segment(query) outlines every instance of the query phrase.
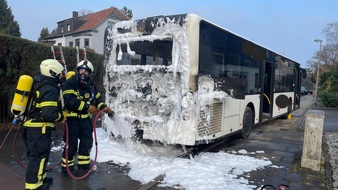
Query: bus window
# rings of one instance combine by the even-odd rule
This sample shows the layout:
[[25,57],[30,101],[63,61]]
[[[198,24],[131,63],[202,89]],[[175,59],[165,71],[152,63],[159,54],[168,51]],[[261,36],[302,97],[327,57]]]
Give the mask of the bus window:
[[293,91],[294,77],[294,68],[293,66],[294,64],[285,60],[284,62],[280,56],[277,56],[276,58],[275,73],[275,92],[282,92]]
[[[121,44],[117,45],[116,51],[117,57],[117,65],[163,65],[168,66],[172,64],[172,41],[165,40],[165,41],[156,40],[153,42],[145,41],[141,42],[135,41],[137,42],[130,42],[129,44]],[[128,45],[130,49],[128,53]]]

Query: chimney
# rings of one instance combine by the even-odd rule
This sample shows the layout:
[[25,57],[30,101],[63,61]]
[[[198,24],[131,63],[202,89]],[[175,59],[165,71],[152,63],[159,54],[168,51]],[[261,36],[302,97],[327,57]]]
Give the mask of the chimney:
[[73,11],[73,18],[78,18],[78,12],[77,11]]

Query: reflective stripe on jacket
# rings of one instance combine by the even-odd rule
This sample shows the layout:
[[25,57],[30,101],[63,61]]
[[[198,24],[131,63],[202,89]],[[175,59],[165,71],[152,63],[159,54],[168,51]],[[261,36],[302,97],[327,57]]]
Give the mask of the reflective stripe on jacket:
[[34,107],[31,113],[29,113],[29,120],[24,123],[23,126],[36,128],[46,126],[46,127],[55,128],[55,122],[63,120],[62,108],[60,98],[60,89],[58,85],[58,80],[54,78],[48,77],[42,75],[38,75],[34,77],[34,82],[33,84],[36,90],[36,98],[35,102]]
[[106,106],[102,100],[101,94],[97,91],[97,88],[95,83],[94,83],[89,79],[90,80],[84,82],[78,81],[78,75],[76,74],[64,82],[62,89],[63,89],[63,96],[65,104],[65,107],[67,111],[67,117],[71,117],[86,118],[90,117],[89,109],[90,105],[95,105],[98,109],[102,109]]

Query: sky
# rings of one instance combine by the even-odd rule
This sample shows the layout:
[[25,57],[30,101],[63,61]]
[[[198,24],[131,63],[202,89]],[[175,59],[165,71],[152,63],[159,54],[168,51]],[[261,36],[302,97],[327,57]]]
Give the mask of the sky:
[[321,1],[315,0],[277,0],[273,1],[269,0],[257,0],[253,1],[243,0],[226,0],[222,1],[216,0],[210,0],[206,1],[198,0],[172,0],[168,1],[152,0],[102,0],[98,1],[90,0],[67,0],[49,1],[41,0],[29,1],[7,0],[8,5],[11,9],[15,20],[17,20],[20,26],[22,37],[36,42],[43,27],[47,27],[50,32],[57,27],[57,22],[72,17],[72,11],[79,11],[84,9],[96,12],[113,6],[121,9],[125,6],[133,11],[133,19],[138,19],[150,16],[163,15],[169,15],[185,13],[195,13],[212,22],[246,38],[266,47],[300,63],[303,67],[307,67],[307,61],[312,58],[315,52],[319,50],[319,43],[314,42],[314,39],[322,39],[325,45],[325,37],[322,32],[327,23],[338,22],[338,2],[335,0],[325,0]]

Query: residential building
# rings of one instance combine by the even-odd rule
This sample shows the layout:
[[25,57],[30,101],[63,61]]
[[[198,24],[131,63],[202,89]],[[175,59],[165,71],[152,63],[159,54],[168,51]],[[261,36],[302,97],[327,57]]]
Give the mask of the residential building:
[[110,7],[110,8],[89,14],[80,17],[77,11],[73,11],[72,19],[70,18],[57,22],[57,28],[52,31],[51,35],[44,39],[46,42],[50,42],[55,45],[67,47],[74,47],[78,46],[80,48],[89,48],[100,54],[104,54],[104,38],[105,30],[109,25],[113,25],[118,22],[131,19],[123,13],[118,9],[114,7]]

